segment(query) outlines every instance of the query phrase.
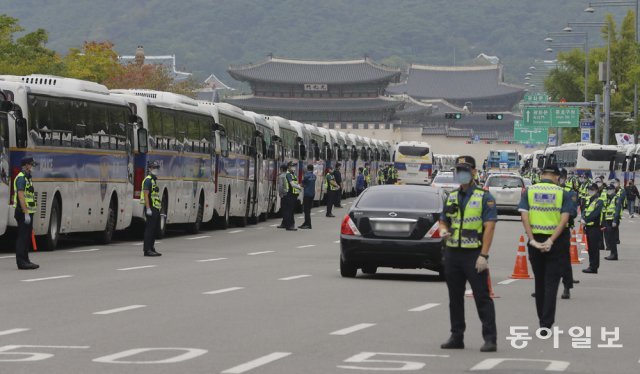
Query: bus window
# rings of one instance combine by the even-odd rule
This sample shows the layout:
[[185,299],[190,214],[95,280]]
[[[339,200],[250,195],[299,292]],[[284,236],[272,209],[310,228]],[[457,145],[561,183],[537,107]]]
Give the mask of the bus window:
[[582,156],[588,161],[611,161],[616,155],[617,151],[613,150],[602,150],[596,149],[598,150],[582,150]]

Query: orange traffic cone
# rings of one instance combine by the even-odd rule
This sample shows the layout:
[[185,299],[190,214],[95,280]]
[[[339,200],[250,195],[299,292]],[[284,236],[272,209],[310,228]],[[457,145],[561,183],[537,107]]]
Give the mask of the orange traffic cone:
[[576,242],[576,234],[575,230],[572,230],[571,235],[570,250],[571,264],[581,264],[582,262],[580,258],[579,257]]
[[[490,296],[492,299],[494,298],[498,298],[501,296],[497,296],[494,292],[492,286],[492,284],[489,269],[487,269],[488,279],[487,284],[488,282],[488,287]],[[473,294],[472,290],[468,290],[465,292],[465,296],[468,297],[473,297]]]
[[32,246],[34,251],[37,251],[37,247],[34,231],[32,231],[31,239],[32,243]]
[[527,255],[526,257],[525,242],[524,235],[521,235],[516,259],[513,273],[509,278],[518,279],[532,279],[528,272]]
[[583,231],[582,225],[580,223],[579,228],[575,236],[576,236],[576,242],[581,243],[582,243],[583,237],[584,232]]
[[586,245],[587,241],[586,234],[584,231],[584,227],[581,223],[580,228],[581,238],[582,244]]

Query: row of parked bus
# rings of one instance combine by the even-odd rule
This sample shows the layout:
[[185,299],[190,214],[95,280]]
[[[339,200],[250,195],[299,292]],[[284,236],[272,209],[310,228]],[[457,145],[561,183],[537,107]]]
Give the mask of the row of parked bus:
[[391,161],[391,145],[387,142],[246,111],[224,103],[199,102],[182,95],[146,90],[110,90],[97,83],[51,76],[32,75],[28,76],[0,76],[0,201],[0,234],[4,234],[7,226],[16,226],[13,205],[13,180],[20,171],[20,159],[32,156],[39,165],[32,171],[37,209],[34,219],[34,230],[40,249],[55,249],[61,234],[92,232],[101,243],[111,242],[115,231],[124,229],[143,217],[143,209],[139,202],[142,184],[149,162],[158,161],[161,166],[158,177],[162,205],[159,235],[163,236],[168,225],[177,225],[192,233],[198,232],[204,222],[225,228],[232,223],[241,226],[263,220],[280,210],[276,184],[279,166],[293,161],[298,164],[298,179],[302,178],[306,165],[313,164],[316,176],[316,204],[323,200],[325,192],[323,181],[326,168],[340,163],[343,177],[343,195],[354,193],[356,171],[368,162],[371,174],[376,175],[378,168]]

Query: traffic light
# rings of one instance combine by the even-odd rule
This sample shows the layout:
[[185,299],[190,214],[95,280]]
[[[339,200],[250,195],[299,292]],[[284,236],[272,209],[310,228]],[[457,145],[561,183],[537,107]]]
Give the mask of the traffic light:
[[453,112],[455,113],[445,113],[445,119],[454,119],[458,120],[462,118],[462,113],[458,112]]
[[502,113],[487,113],[486,118],[488,120],[503,120],[504,117]]

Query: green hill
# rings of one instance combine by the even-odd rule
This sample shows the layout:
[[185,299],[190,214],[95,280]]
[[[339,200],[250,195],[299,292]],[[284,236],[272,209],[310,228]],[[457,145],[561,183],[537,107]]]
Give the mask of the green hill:
[[[179,69],[191,71],[200,79],[212,72],[229,83],[236,84],[225,72],[228,65],[261,61],[269,53],[279,56],[298,58],[354,58],[367,54],[379,62],[395,63],[454,64],[463,64],[481,53],[499,56],[506,66],[508,80],[515,81],[522,77],[534,58],[549,58],[542,40],[548,31],[560,31],[568,21],[602,20],[604,12],[590,16],[583,12],[587,0],[270,0],[189,0],[179,1],[157,0],[63,0],[49,1],[25,0],[0,0],[0,11],[18,19],[26,29],[45,28],[51,34],[48,46],[64,54],[71,47],[79,47],[84,40],[111,40],[120,54],[133,55],[136,45],[143,45],[148,55],[176,54]],[[597,30],[593,30],[594,43],[599,43]]]

